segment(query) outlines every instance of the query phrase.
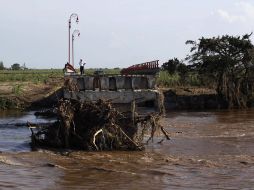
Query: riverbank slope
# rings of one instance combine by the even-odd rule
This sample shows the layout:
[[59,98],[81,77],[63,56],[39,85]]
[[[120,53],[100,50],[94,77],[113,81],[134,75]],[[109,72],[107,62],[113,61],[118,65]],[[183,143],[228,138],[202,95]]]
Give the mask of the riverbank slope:
[[0,109],[23,109],[37,107],[47,107],[51,106],[52,103],[56,102],[58,98],[57,95],[59,95],[59,89],[61,89],[63,84],[63,79],[61,78],[55,78],[43,83],[25,82],[20,81],[10,82],[12,81],[6,82],[1,82],[0,85]]
[[[64,83],[64,78],[55,78],[43,83],[23,82],[0,82],[0,109],[27,109],[37,109],[53,107],[63,96],[62,87]],[[227,102],[222,99],[218,97],[216,91],[213,89],[194,87],[175,87],[173,88],[158,88],[163,92],[164,96],[164,103],[166,111],[179,110],[200,110],[219,109],[223,109],[227,108]],[[249,108],[254,106],[254,99],[248,103]]]

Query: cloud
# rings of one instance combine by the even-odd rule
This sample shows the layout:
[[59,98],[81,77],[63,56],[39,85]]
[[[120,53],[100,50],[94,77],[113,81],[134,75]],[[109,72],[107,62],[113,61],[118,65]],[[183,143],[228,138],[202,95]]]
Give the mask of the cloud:
[[254,21],[254,4],[249,3],[247,2],[240,1],[236,3],[235,3],[231,9],[230,10],[232,11],[230,11],[223,9],[218,9],[216,12],[219,16],[220,17],[224,20],[230,23],[241,22]]
[[222,18],[230,23],[237,22],[245,22],[246,20],[247,19],[243,16],[239,15],[235,15],[231,14],[228,12],[224,10],[218,9],[220,10],[217,10],[218,15]]

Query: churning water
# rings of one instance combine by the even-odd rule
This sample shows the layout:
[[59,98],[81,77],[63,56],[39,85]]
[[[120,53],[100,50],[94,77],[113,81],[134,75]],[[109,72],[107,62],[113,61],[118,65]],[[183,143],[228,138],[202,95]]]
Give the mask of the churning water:
[[29,129],[25,127],[25,122],[30,121],[39,123],[48,122],[48,120],[35,118],[32,113],[25,113],[13,112],[0,114],[0,189],[148,189],[254,189],[254,110],[236,111],[196,112],[174,112],[168,113],[166,118],[161,122],[171,134],[172,140],[158,144],[155,139],[154,143],[147,146],[145,151],[139,152],[76,152],[67,151],[65,152],[49,151],[45,150],[31,151],[29,146],[30,138],[30,133]]

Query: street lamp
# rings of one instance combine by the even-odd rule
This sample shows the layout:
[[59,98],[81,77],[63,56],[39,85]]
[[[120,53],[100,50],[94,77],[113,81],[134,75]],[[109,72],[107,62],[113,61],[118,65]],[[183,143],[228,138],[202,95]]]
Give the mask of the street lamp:
[[71,21],[72,19],[76,19],[76,21],[77,25],[79,21],[78,16],[76,13],[75,13],[71,14],[71,15],[69,19],[69,23],[68,34],[68,40],[69,38],[68,44],[69,42],[68,49],[68,62],[70,65],[70,35],[71,25]]
[[79,38],[80,34],[79,30],[74,30],[72,34],[72,65],[74,68],[74,42],[75,36],[78,36]]

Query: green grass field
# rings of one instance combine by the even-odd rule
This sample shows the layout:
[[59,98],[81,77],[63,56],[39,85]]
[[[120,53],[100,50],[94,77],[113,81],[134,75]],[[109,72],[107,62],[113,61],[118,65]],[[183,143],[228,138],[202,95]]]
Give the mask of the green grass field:
[[[26,70],[16,70],[18,71],[10,70],[1,70],[0,73],[0,82],[22,82],[45,83],[51,78],[61,78],[65,75],[64,74],[62,69],[35,69],[31,70],[30,69]],[[183,85],[180,80],[180,78],[178,74],[172,75],[168,74],[168,72],[164,71],[160,71],[157,78],[157,83],[159,86],[166,87],[174,87]],[[102,70],[104,74],[120,74],[121,68],[109,69],[108,68],[100,69],[88,68],[87,70],[85,67],[85,74],[87,75],[91,75],[97,70]],[[198,86],[200,85],[200,81],[198,80],[197,75],[192,74],[187,77],[184,85],[193,86]],[[79,68],[75,70],[79,71]]]
[[[62,69],[35,69],[31,70],[30,69],[26,70],[1,70],[0,73],[0,82],[19,82],[17,81],[24,82],[33,82],[35,83],[46,82],[48,79],[58,77],[60,78],[64,76],[64,73]],[[105,74],[120,74],[120,69],[116,68],[117,69],[102,69]],[[90,75],[94,73],[94,71],[98,70],[99,69],[94,69],[88,68],[90,69],[85,69],[85,74]],[[79,71],[79,69],[75,69],[78,71]]]
[[0,82],[15,82],[17,81],[26,82],[26,81],[38,83],[36,82],[44,82],[51,77],[62,77],[63,75],[63,71],[59,69],[50,69],[48,70],[19,70],[15,71],[11,70],[1,70],[0,73]]

